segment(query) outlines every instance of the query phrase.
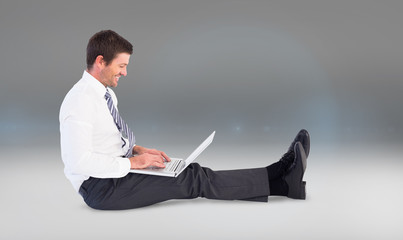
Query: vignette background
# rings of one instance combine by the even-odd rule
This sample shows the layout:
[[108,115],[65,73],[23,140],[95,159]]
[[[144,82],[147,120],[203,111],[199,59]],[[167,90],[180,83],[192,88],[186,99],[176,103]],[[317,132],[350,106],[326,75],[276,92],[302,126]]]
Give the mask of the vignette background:
[[[108,239],[112,236],[129,236],[130,229],[141,237],[157,238],[162,236],[171,224],[181,224],[185,234],[168,233],[168,238],[190,236],[195,239],[216,236],[221,238],[242,239],[249,235],[259,240],[267,236],[289,238],[334,238],[355,237],[401,239],[402,208],[402,144],[401,109],[403,84],[402,15],[403,3],[399,1],[248,1],[229,0],[209,1],[85,1],[78,3],[55,1],[0,1],[0,67],[1,73],[0,104],[1,114],[0,123],[1,177],[3,189],[1,204],[3,229],[0,236],[8,239],[41,238],[51,236],[62,239],[92,237]],[[59,145],[58,111],[65,94],[81,76],[85,66],[85,48],[88,40],[96,31],[112,28],[135,45],[127,77],[122,78],[117,89],[120,113],[135,131],[138,144],[161,149],[174,156],[185,156],[213,130],[218,131],[214,142],[198,160],[201,164],[216,169],[259,167],[275,162],[283,153],[300,128],[309,129],[312,139],[312,149],[306,176],[309,196],[305,202],[271,197],[269,204],[200,200],[188,201],[171,201],[142,209],[122,212],[100,212],[87,208],[64,177]],[[157,219],[169,224],[156,231],[151,223]],[[289,231],[289,225],[294,226],[295,231]]]

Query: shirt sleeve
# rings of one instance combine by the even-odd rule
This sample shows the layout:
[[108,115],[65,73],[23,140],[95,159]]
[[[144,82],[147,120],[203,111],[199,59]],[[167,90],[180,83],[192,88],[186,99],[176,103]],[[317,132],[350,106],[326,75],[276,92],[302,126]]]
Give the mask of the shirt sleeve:
[[91,109],[96,109],[92,106],[87,106],[82,104],[91,100],[86,99],[86,101],[81,101],[80,107],[74,106],[76,107],[70,109],[67,114],[61,117],[61,123],[60,127],[61,135],[62,157],[68,172],[75,174],[91,176],[101,178],[118,178],[127,175],[130,169],[130,160],[126,158],[111,156],[95,152],[93,148],[93,130],[92,117],[96,115],[93,114]]

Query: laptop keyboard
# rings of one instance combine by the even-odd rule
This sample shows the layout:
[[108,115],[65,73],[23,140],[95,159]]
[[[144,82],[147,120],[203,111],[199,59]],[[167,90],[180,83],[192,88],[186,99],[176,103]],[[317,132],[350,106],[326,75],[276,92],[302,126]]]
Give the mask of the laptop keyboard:
[[178,159],[174,159],[176,160],[171,160],[171,162],[168,162],[164,165],[166,165],[165,169],[170,172],[175,172],[177,169],[181,164],[182,160]]

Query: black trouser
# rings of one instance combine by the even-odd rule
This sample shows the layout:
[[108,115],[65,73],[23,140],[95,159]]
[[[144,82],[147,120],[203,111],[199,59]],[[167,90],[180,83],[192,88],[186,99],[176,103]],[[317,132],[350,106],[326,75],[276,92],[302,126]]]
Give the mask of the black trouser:
[[219,171],[214,171],[208,168],[201,167],[198,163],[192,163],[178,177],[174,178],[130,173],[124,177],[120,178],[115,178],[103,179],[91,177],[82,184],[79,191],[87,205],[95,209],[110,210],[117,210],[137,208],[150,205],[172,199],[190,199],[200,197],[212,199],[233,200],[242,200],[267,202],[270,193],[267,172],[265,168]]

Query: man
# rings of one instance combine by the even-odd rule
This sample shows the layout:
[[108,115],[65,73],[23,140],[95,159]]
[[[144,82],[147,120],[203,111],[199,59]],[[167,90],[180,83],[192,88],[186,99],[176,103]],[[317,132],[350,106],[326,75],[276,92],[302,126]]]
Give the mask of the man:
[[62,158],[65,165],[65,175],[71,182],[76,191],[80,193],[88,206],[97,209],[128,209],[146,206],[171,199],[188,199],[202,197],[213,199],[261,201],[266,202],[269,195],[285,196],[296,199],[305,199],[305,183],[302,179],[306,168],[306,159],[309,153],[310,144],[309,133],[305,130],[301,130],[297,135],[288,150],[278,162],[262,168],[221,171],[216,171],[203,167],[196,163],[191,164],[176,178],[129,173],[130,169],[141,169],[152,166],[165,168],[164,162],[171,160],[164,152],[135,145],[135,138],[131,130],[124,122],[118,113],[116,96],[111,88],[117,87],[120,77],[127,75],[127,68],[133,49],[132,44],[112,30],[97,32],[89,41],[87,47],[87,68],[84,72],[82,77],[67,94],[61,106],[59,119],[60,125]]

